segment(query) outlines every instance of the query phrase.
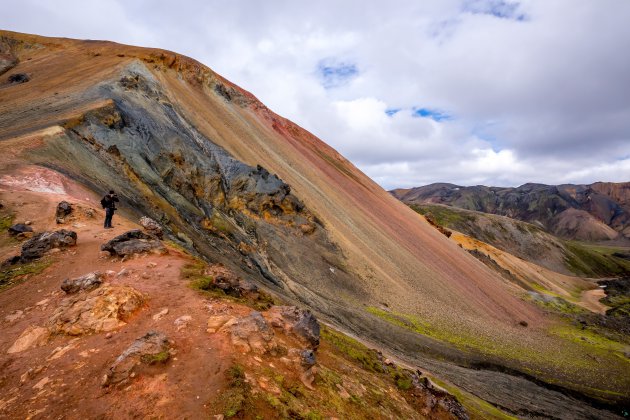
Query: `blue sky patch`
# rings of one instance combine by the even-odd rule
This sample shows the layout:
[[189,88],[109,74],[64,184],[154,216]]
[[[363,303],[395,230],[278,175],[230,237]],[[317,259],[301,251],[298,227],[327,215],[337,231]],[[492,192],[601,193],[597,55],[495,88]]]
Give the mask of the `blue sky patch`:
[[386,109],[385,112],[390,117],[396,114],[402,110],[399,108],[389,108],[391,109]]
[[452,116],[442,111],[434,109],[426,108],[414,108],[412,109],[414,117],[429,118],[434,120],[438,122],[452,120],[453,118]]
[[347,84],[352,79],[358,75],[359,71],[356,65],[352,63],[323,61],[318,64],[318,70],[323,86],[327,89],[338,87]]
[[529,20],[526,14],[520,12],[520,3],[501,0],[468,0],[464,2],[463,9],[466,12],[474,14],[484,14],[493,16],[497,18],[521,21]]

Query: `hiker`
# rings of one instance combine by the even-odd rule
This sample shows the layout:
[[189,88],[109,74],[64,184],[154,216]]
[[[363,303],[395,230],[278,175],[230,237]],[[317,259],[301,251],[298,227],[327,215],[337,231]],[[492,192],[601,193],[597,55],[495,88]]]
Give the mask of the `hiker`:
[[101,205],[106,211],[105,221],[104,224],[104,228],[108,229],[109,228],[113,228],[111,222],[112,224],[112,218],[116,209],[115,203],[120,201],[119,200],[116,194],[113,190],[110,190],[108,194],[104,196],[101,200]]

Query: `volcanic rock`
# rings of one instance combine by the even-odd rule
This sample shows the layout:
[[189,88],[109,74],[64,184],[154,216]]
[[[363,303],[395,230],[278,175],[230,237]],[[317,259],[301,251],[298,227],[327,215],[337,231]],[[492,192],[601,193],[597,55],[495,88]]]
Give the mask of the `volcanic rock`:
[[157,251],[162,253],[167,252],[161,241],[154,236],[143,232],[140,230],[131,230],[116,237],[101,246],[101,250],[110,252],[110,254],[122,257],[129,255],[153,251]]
[[139,222],[148,233],[160,239],[163,237],[163,229],[159,223],[148,217],[145,216],[141,217]]
[[73,210],[72,211],[72,207],[69,202],[63,201],[57,205],[55,217],[58,224],[61,224],[65,222],[65,217],[71,214]]
[[89,291],[99,287],[102,284],[104,276],[101,272],[92,272],[80,277],[72,279],[66,279],[62,282],[61,289],[68,294],[72,294],[81,291]]
[[80,335],[114,330],[126,324],[127,318],[143,304],[144,298],[139,292],[129,286],[108,285],[95,289],[88,293],[82,293],[63,299],[50,319],[49,326],[51,333],[61,333],[69,335]]
[[245,317],[238,318],[231,322],[226,323],[222,328],[230,331],[233,345],[242,349],[246,352],[252,351],[259,354],[264,354],[274,350],[276,345],[273,340],[274,336],[274,332],[260,312],[254,311]]
[[17,235],[21,233],[29,232],[33,232],[33,228],[29,226],[26,224],[19,223],[13,225],[8,228],[8,233],[12,235]]
[[168,338],[163,333],[152,331],[134,341],[131,346],[124,351],[114,362],[108,370],[103,380],[102,386],[107,386],[121,383],[129,379],[135,369],[142,364],[152,365],[153,364],[166,362],[170,357],[170,347]]
[[292,332],[303,340],[315,349],[319,346],[320,332],[320,327],[319,323],[315,317],[310,311],[300,309],[294,306],[274,306],[266,313],[273,327],[282,329],[286,332]]
[[30,78],[27,74],[23,73],[17,73],[9,76],[8,81],[11,83],[18,84],[25,83],[29,81],[30,81]]
[[63,229],[53,232],[48,231],[37,234],[22,245],[21,255],[12,257],[4,262],[2,266],[29,262],[42,257],[47,252],[53,249],[61,249],[76,245],[77,237],[77,233]]

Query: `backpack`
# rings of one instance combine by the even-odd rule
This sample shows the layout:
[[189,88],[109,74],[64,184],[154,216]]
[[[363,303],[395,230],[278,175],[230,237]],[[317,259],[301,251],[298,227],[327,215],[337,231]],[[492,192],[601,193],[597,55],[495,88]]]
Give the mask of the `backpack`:
[[102,206],[103,209],[109,208],[110,200],[108,196],[104,196],[101,200],[100,202]]

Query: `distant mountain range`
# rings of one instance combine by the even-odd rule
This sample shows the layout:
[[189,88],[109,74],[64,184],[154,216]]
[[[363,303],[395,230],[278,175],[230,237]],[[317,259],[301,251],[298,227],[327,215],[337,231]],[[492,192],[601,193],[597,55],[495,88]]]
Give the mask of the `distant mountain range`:
[[549,185],[528,183],[515,188],[476,186],[465,187],[446,183],[439,183],[408,189],[398,189],[390,191],[394,196],[407,204],[424,204],[428,203],[441,204],[460,208],[505,216],[534,224],[562,238],[586,241],[609,241],[614,240],[624,242],[630,241],[630,182],[622,183],[609,183],[600,182],[588,185]]

